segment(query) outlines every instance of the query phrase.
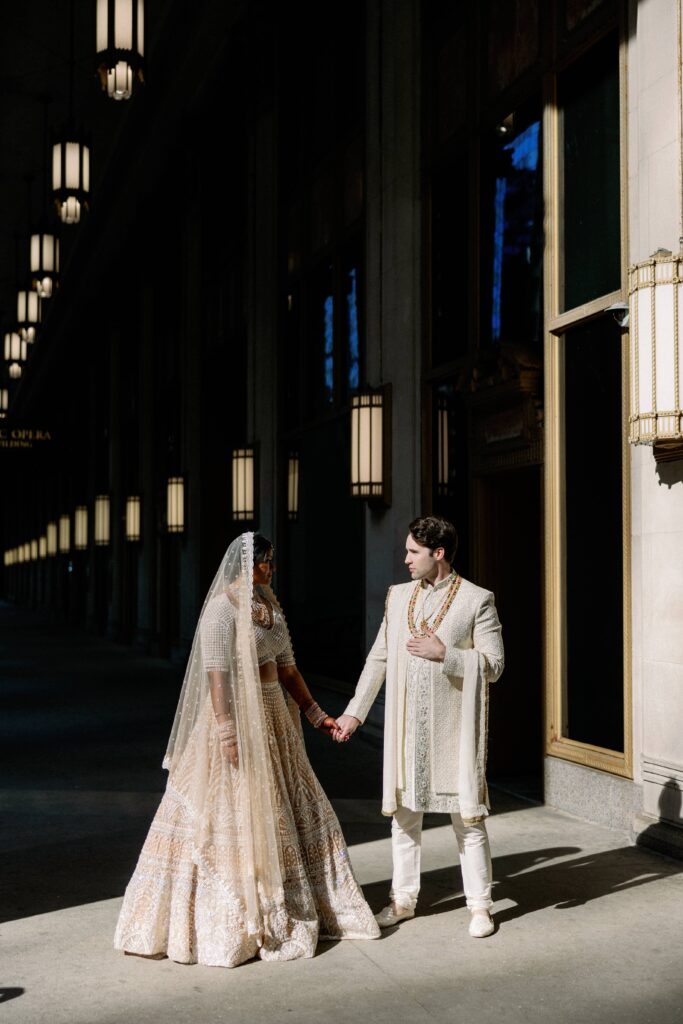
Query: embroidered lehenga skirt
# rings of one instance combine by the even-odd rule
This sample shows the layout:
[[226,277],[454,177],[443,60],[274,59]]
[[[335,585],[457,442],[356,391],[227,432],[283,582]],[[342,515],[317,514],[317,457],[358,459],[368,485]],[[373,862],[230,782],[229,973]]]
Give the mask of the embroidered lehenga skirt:
[[[167,787],[148,834],[124,898],[115,936],[115,948],[149,956],[164,954],[178,962],[231,967],[257,956],[267,960],[285,960],[313,956],[319,939],[376,938],[380,932],[353,873],[340,824],[311,767],[298,726],[292,719],[279,683],[263,684],[263,702],[275,791],[278,838],[283,878],[283,898],[263,909],[264,929],[259,941],[247,932],[243,905],[228,892],[203,860],[195,856],[196,821],[182,794],[182,766]],[[209,775],[226,770],[215,734],[211,740]],[[224,808],[208,807],[208,814],[219,820]],[[221,793],[221,786],[212,786],[210,777],[208,794]],[[211,716],[209,705],[204,713]]]

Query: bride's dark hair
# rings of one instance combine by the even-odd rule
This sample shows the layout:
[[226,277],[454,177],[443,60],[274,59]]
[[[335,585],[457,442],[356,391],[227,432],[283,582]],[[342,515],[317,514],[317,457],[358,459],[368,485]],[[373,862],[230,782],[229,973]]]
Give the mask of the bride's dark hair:
[[253,538],[254,564],[256,565],[265,561],[270,552],[272,552],[274,546],[272,542],[264,536],[256,532]]

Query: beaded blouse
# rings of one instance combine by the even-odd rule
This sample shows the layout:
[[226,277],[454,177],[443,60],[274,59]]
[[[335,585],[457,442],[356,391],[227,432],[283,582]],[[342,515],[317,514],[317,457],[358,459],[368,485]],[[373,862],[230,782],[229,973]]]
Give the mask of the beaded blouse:
[[[234,609],[226,594],[220,594],[208,603],[203,615],[201,630],[202,658],[205,671],[226,671],[229,667],[229,663]],[[287,624],[283,613],[277,606],[273,606],[273,622],[271,627],[267,628],[255,622],[253,624],[259,667],[272,660],[281,666],[294,665],[295,661]]]

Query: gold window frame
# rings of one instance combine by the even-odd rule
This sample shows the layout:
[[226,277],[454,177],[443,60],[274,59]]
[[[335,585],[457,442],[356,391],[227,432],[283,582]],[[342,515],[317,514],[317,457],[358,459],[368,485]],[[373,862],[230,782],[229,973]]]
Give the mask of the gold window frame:
[[[626,301],[628,260],[626,40],[623,14],[619,35],[621,284],[621,288],[568,311],[561,311],[560,302],[563,261],[561,226],[562,163],[560,157],[561,126],[557,98],[557,76],[586,50],[579,51],[545,78],[543,123],[545,226],[544,282],[545,467],[544,480],[545,532],[545,632],[544,655],[545,696],[545,754],[629,778],[633,773],[631,634],[631,492],[630,453],[628,441],[629,402],[629,334],[622,332],[622,478],[624,751],[614,751],[566,737],[567,703],[566,534],[566,505],[564,433],[564,338],[567,330],[599,315],[612,303]],[[594,45],[599,38],[592,38],[589,45]]]

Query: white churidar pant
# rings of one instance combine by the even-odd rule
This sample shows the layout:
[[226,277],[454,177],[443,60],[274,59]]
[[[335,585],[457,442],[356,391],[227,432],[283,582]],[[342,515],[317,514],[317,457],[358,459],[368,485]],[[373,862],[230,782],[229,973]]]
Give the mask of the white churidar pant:
[[[408,909],[414,909],[420,888],[420,867],[423,812],[417,812],[399,806],[392,819],[392,841],[393,875],[390,899]],[[451,819],[458,846],[463,884],[467,905],[470,910],[489,909],[492,905],[491,893],[492,877],[491,855],[485,821],[467,827],[459,813],[451,813]]]

